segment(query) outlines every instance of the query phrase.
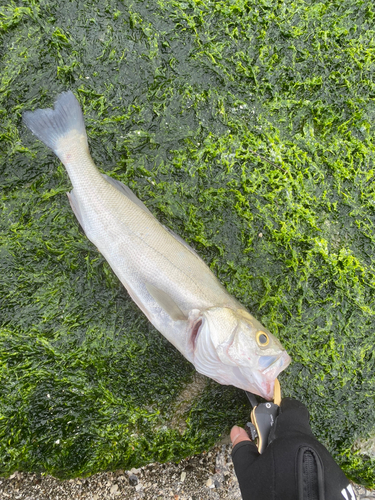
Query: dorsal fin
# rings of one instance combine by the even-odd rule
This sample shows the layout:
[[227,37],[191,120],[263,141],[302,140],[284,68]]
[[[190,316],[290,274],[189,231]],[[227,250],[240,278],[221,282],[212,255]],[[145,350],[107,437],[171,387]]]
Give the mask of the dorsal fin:
[[106,181],[108,182],[128,198],[134,203],[136,204],[146,212],[154,217],[153,215],[140,199],[135,195],[131,189],[120,181],[117,180],[110,177],[105,174],[102,174]]
[[[105,179],[119,191],[126,196],[133,202],[149,214],[153,216],[157,220],[147,207],[144,204],[133,192],[130,188],[121,182],[106,175],[107,174],[102,174]],[[176,240],[182,244],[199,259],[204,262],[201,258],[191,246],[184,240],[172,230],[164,225],[162,225]]]
[[182,244],[200,260],[206,265],[207,265],[192,247],[181,237],[172,230],[169,228],[163,225],[164,228],[178,241]]

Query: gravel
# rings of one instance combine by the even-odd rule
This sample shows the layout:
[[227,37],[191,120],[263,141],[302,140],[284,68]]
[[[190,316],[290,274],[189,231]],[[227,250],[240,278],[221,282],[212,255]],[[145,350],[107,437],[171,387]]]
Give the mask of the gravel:
[[[136,500],[140,499],[149,500],[217,500],[222,499],[241,500],[241,495],[231,459],[231,444],[221,444],[206,452],[183,460],[178,464],[170,463],[162,464],[156,463],[128,471],[120,470],[113,472],[99,473],[86,478],[73,479],[61,481],[51,476],[45,476],[38,474],[16,472],[8,478],[0,478],[0,500],[69,500],[73,499],[86,500]],[[358,500],[375,499],[375,491],[368,491],[354,484]]]

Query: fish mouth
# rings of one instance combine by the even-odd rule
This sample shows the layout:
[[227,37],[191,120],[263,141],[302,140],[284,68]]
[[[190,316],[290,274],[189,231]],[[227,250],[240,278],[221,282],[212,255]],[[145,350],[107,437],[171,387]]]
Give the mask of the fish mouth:
[[279,356],[263,356],[259,358],[258,366],[262,369],[267,370],[273,366],[279,359]]
[[280,356],[265,356],[259,359],[258,365],[262,374],[268,378],[276,378],[280,372],[286,368],[290,363],[291,359],[287,353],[283,352]]
[[254,394],[256,394],[267,400],[272,400],[274,393],[274,380],[264,376],[262,372],[258,371],[254,371],[251,376],[251,381],[248,376],[247,378],[245,373],[240,369],[241,374],[244,379],[244,383],[241,388]]
[[258,361],[258,369],[253,374],[254,384],[258,390],[253,390],[249,392],[254,392],[267,400],[272,400],[274,396],[274,388],[275,380],[281,371],[282,371],[288,366],[291,361],[289,355],[284,351],[280,356],[265,356]]

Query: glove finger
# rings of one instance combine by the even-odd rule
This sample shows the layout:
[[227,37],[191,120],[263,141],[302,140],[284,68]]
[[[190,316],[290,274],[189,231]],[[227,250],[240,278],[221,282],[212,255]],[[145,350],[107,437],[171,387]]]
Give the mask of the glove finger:
[[279,414],[276,420],[276,423],[273,434],[275,439],[291,432],[300,432],[305,434],[312,435],[311,428],[309,422],[309,413],[305,405],[301,402],[295,399],[289,398],[284,398],[281,402]]
[[248,439],[237,443],[232,450],[232,459],[237,477],[240,483],[245,480],[249,473],[249,469],[252,463],[260,456],[257,448],[255,444]]

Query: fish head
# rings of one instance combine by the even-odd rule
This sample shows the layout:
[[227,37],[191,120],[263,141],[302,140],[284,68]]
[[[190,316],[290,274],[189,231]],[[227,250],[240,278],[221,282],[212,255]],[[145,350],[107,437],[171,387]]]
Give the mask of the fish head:
[[234,310],[229,308],[218,307],[205,310],[197,320],[193,329],[194,355],[193,363],[198,371],[216,380],[220,383],[234,386],[259,395],[268,400],[273,398],[275,380],[280,372],[288,366],[291,360],[289,356],[277,338],[270,333],[266,328],[249,313],[243,309]]

